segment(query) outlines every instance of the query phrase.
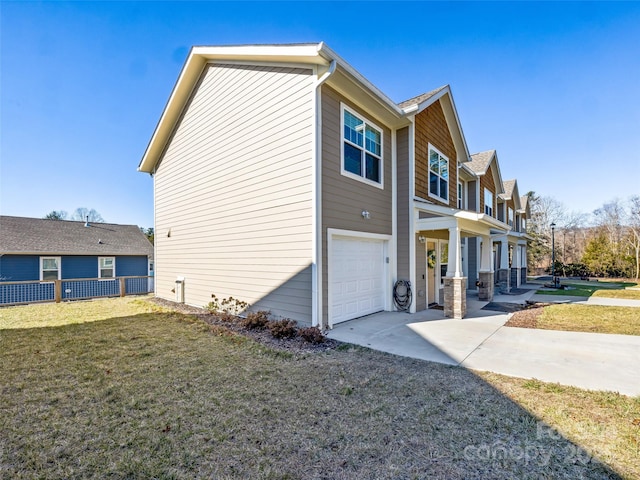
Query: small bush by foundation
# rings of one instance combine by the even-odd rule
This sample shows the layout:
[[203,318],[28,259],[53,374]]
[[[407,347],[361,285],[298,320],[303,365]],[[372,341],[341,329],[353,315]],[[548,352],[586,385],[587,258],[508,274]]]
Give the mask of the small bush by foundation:
[[306,341],[313,344],[319,344],[324,342],[325,338],[320,329],[316,327],[308,327],[306,328],[302,328],[298,330],[298,335]]
[[241,322],[243,326],[249,329],[264,329],[269,322],[269,312],[267,311],[250,312],[245,319]]
[[296,322],[292,320],[288,319],[279,320],[268,322],[268,328],[272,336],[276,338],[283,339],[292,338],[297,336],[297,331]]

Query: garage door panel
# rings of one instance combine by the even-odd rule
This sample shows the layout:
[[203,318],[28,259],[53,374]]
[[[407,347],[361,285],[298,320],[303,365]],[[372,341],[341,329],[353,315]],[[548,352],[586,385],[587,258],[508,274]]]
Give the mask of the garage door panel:
[[331,246],[332,291],[330,300],[332,319],[333,324],[379,311],[384,309],[385,284],[384,279],[385,272],[384,241],[355,238],[334,238]]

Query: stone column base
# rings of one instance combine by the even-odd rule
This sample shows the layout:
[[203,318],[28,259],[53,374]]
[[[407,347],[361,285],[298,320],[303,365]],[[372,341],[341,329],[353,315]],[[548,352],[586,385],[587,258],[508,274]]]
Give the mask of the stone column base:
[[478,299],[482,301],[492,301],[494,294],[494,272],[479,272],[478,291]]
[[510,285],[512,288],[516,288],[520,286],[520,268],[512,267],[511,270]]
[[451,277],[444,277],[444,316],[450,318],[461,319],[465,317],[467,312],[466,297],[467,277],[459,277],[455,278]]
[[506,269],[501,269],[497,271],[497,285],[500,291],[505,293],[509,292],[510,286],[510,270]]

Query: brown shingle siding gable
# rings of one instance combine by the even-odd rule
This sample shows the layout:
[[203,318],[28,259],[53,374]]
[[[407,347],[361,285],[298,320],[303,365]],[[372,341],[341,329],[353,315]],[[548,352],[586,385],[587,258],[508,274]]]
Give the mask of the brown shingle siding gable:
[[102,223],[90,223],[88,227],[81,221],[52,220],[23,217],[0,216],[0,253],[61,254],[92,255],[153,255],[153,246],[136,225],[125,225]]
[[[455,206],[457,194],[457,156],[455,148],[440,101],[438,101],[415,116],[415,158],[416,166],[415,192],[417,196],[442,205]],[[449,158],[449,202],[440,201],[429,195],[429,169],[428,147],[429,143]]]

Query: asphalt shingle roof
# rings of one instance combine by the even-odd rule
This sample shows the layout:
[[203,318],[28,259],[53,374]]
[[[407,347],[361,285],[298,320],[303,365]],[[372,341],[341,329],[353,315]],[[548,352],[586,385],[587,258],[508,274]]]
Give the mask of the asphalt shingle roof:
[[0,254],[18,253],[33,254],[64,254],[87,255],[153,255],[153,246],[137,226],[102,223],[91,223],[87,227],[83,221],[69,221],[7,216],[0,216]]
[[488,167],[495,153],[495,150],[488,150],[488,151],[477,153],[471,155],[471,161],[465,163],[465,165],[475,173],[478,174],[482,174],[486,173]]
[[447,87],[447,85],[444,85],[433,90],[419,95],[399,103],[398,106],[403,109],[413,105],[419,104],[427,100],[435,95],[439,92]]

